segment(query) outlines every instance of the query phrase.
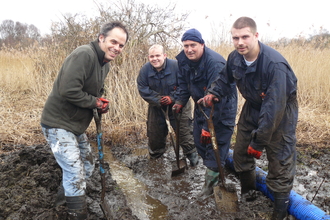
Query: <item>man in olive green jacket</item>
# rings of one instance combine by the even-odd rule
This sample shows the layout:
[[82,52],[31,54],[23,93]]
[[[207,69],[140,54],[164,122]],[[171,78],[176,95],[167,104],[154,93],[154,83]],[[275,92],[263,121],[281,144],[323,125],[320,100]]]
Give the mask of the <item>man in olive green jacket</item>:
[[102,97],[104,90],[104,81],[110,69],[109,62],[122,52],[124,46],[128,38],[128,33],[124,25],[119,22],[111,22],[102,26],[98,39],[87,45],[80,46],[71,53],[65,60],[54,83],[52,90],[47,100],[42,113],[41,122],[42,130],[46,139],[50,146],[58,164],[61,166],[63,173],[62,183],[55,205],[58,206],[67,203],[69,219],[87,219],[87,214],[85,194],[86,184],[86,178],[90,177],[94,168],[94,163],[90,144],[85,133],[93,117],[93,109],[97,107],[99,114],[107,113],[109,101]]

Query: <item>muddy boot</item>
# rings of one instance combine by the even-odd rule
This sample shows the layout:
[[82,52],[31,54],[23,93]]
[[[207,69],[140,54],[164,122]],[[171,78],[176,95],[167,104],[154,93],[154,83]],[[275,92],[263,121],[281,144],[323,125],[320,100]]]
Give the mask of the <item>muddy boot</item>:
[[194,167],[194,166],[198,165],[199,161],[198,155],[197,152],[194,152],[186,155],[188,159],[190,162],[190,166]]
[[256,174],[255,170],[251,170],[253,171],[240,172],[239,175],[241,186],[241,201],[244,202],[248,201],[252,201],[256,199]]
[[205,197],[213,194],[213,187],[217,185],[218,184],[219,176],[219,172],[216,172],[208,168],[206,169],[205,178],[205,182],[203,186],[202,190],[200,194],[200,196]]
[[274,208],[271,220],[286,220],[287,218],[287,209],[288,209],[290,193],[288,193],[274,192]]
[[66,201],[68,210],[68,219],[71,220],[84,220],[88,219],[87,216],[87,207],[85,195],[81,196],[76,196],[66,197]]
[[56,199],[54,205],[56,207],[60,206],[65,204],[66,200],[65,197],[65,193],[63,185],[63,183],[62,181],[58,190]]

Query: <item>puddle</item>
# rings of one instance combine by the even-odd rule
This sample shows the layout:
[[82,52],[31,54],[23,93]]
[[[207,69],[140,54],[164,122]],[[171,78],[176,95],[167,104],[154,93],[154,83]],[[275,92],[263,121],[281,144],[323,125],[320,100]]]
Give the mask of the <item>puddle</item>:
[[[167,215],[167,207],[158,200],[153,198],[147,194],[148,188],[145,184],[137,179],[134,175],[131,169],[127,167],[119,161],[115,159],[110,150],[110,147],[106,146],[104,148],[104,161],[110,164],[110,170],[112,177],[118,184],[125,195],[129,206],[132,210],[133,214],[137,216],[140,219],[146,219],[144,220],[153,219],[164,219]],[[137,149],[134,153],[139,156],[145,154],[145,149]],[[97,143],[92,143],[94,150],[97,151]]]

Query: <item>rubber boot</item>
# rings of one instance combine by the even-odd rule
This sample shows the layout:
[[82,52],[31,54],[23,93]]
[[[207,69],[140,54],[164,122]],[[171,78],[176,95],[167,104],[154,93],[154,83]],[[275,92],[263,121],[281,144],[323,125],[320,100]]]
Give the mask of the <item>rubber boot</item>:
[[213,187],[217,185],[218,184],[219,176],[219,172],[216,172],[208,168],[206,169],[205,178],[205,182],[204,184],[200,195],[204,197],[208,196],[213,194]]
[[248,201],[252,201],[256,199],[256,174],[255,170],[251,170],[253,171],[240,172],[239,175],[241,186],[241,201],[244,202]]
[[61,182],[61,183],[58,190],[56,199],[54,205],[56,207],[60,206],[65,204],[66,201],[64,188],[63,186],[63,182]]
[[271,220],[286,220],[288,215],[287,210],[288,209],[290,193],[288,192],[274,192],[274,208]]
[[194,167],[194,166],[198,165],[199,161],[198,155],[197,152],[194,152],[186,155],[188,159],[190,162],[190,166]]
[[71,220],[84,220],[88,219],[87,216],[87,208],[86,199],[85,195],[81,195],[83,196],[78,196],[66,197],[66,201],[68,210],[68,219]]

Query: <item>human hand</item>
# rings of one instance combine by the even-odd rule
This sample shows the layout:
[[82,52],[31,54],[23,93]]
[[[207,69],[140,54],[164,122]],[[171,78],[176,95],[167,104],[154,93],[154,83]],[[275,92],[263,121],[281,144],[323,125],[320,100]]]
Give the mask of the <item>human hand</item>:
[[97,98],[96,103],[96,108],[98,109],[98,113],[104,114],[102,113],[107,113],[109,109],[109,100],[108,100],[104,98]]
[[212,107],[214,101],[215,102],[219,102],[219,100],[216,96],[212,94],[209,94],[205,96],[197,101],[198,104],[202,104],[205,107]]
[[162,96],[162,98],[160,100],[161,105],[168,105],[172,104],[172,98],[171,100],[170,96]]
[[211,142],[211,136],[210,132],[203,129],[202,130],[200,141],[202,144],[210,144]]
[[251,147],[249,144],[248,149],[247,151],[248,155],[252,156],[257,159],[261,159],[260,158],[262,154],[262,152],[260,151],[255,150],[252,146]]
[[176,113],[180,113],[182,111],[183,105],[178,104],[174,104],[172,108],[172,111]]

